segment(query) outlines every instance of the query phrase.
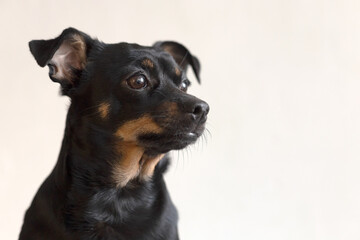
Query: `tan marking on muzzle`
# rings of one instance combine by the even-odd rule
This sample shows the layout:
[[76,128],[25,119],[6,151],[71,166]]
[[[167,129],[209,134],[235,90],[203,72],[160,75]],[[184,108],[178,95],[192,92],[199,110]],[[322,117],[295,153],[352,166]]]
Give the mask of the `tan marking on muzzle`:
[[110,110],[110,103],[106,102],[104,102],[100,104],[98,108],[98,113],[99,111],[100,116],[102,119],[106,119],[108,117]]
[[146,115],[142,117],[141,118],[129,121],[125,123],[120,127],[116,130],[115,135],[116,136],[120,138],[124,141],[127,141],[136,142],[136,138],[141,134],[152,133],[161,133],[163,130],[159,125],[154,122],[152,118],[148,115]]
[[178,108],[178,104],[175,102],[167,102],[163,103],[160,107],[161,110],[159,111],[166,113],[167,116],[169,117],[173,117],[178,114],[179,110]]

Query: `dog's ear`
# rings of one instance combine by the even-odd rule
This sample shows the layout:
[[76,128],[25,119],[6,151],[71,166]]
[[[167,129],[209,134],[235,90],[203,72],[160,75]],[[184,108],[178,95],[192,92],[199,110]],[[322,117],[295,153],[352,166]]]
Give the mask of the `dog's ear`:
[[93,43],[93,40],[87,35],[73,28],[68,28],[63,31],[60,36],[54,39],[46,40],[34,40],[29,42],[30,51],[40,66],[43,68],[46,64],[49,68],[49,77],[55,82],[60,82],[63,94],[68,95],[70,90],[78,85],[81,74],[87,63],[87,54]]
[[200,69],[200,63],[198,59],[190,53],[190,52],[186,47],[179,43],[171,41],[166,41],[162,42],[156,42],[153,46],[153,47],[158,48],[167,52],[172,56],[180,67],[185,71],[187,70],[187,66],[190,64],[199,83],[200,83],[200,75],[199,77]]

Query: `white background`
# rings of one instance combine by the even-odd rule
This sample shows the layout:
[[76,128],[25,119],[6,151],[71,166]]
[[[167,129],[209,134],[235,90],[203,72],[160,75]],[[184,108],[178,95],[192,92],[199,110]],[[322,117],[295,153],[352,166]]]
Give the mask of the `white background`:
[[0,24],[1,28],[0,53],[1,84],[0,91],[1,114],[0,123],[0,239],[16,239],[21,227],[23,215],[39,186],[54,166],[61,145],[68,99],[58,95],[59,86],[47,77],[48,71],[37,66],[28,49],[27,42],[33,39],[46,39],[56,37],[65,27],[73,26],[107,43],[126,41],[149,45],[158,40],[176,40],[187,46],[202,62],[202,85],[198,86],[194,80],[190,92],[207,101],[211,107],[208,128],[212,134],[203,141],[183,152],[175,152],[173,164],[166,176],[169,190],[180,214],[180,233],[182,239],[244,239],[248,240],[281,239],[317,240],[360,239],[360,107],[360,1],[340,0],[325,1],[317,0],[170,1],[47,1],[9,1],[0,1]]

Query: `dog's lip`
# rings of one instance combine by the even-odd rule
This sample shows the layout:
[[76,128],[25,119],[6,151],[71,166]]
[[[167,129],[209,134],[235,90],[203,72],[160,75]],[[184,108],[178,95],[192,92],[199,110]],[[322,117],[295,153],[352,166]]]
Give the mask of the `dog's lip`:
[[200,135],[194,131],[190,131],[192,132],[184,132],[175,134],[175,136],[179,136],[178,137],[180,136],[192,138],[196,138]]
[[176,136],[174,137],[179,138],[183,140],[191,142],[196,141],[199,136],[199,134],[195,132],[186,132],[184,133],[180,133],[174,135]]
[[154,134],[142,135],[140,141],[144,148],[152,152],[159,153],[163,153],[167,152],[171,150],[178,150],[182,149],[191,144],[195,142],[202,133],[201,131],[191,130],[193,131],[183,131],[175,133],[161,134]]
[[204,129],[205,124],[199,124],[192,129],[192,130],[184,132],[178,135],[180,136],[188,139],[194,141],[201,135]]
[[197,139],[199,136],[199,134],[195,132],[190,132],[186,134],[189,139]]
[[193,132],[189,132],[187,135],[190,137],[196,137],[197,135],[197,134]]

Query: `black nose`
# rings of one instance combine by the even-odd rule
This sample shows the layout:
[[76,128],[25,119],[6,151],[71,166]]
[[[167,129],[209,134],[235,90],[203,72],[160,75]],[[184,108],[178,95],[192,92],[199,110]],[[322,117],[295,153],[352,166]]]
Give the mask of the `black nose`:
[[200,101],[202,102],[198,102],[193,105],[192,114],[193,119],[200,122],[200,123],[204,123],[206,121],[208,112],[209,112],[209,106],[206,102]]

